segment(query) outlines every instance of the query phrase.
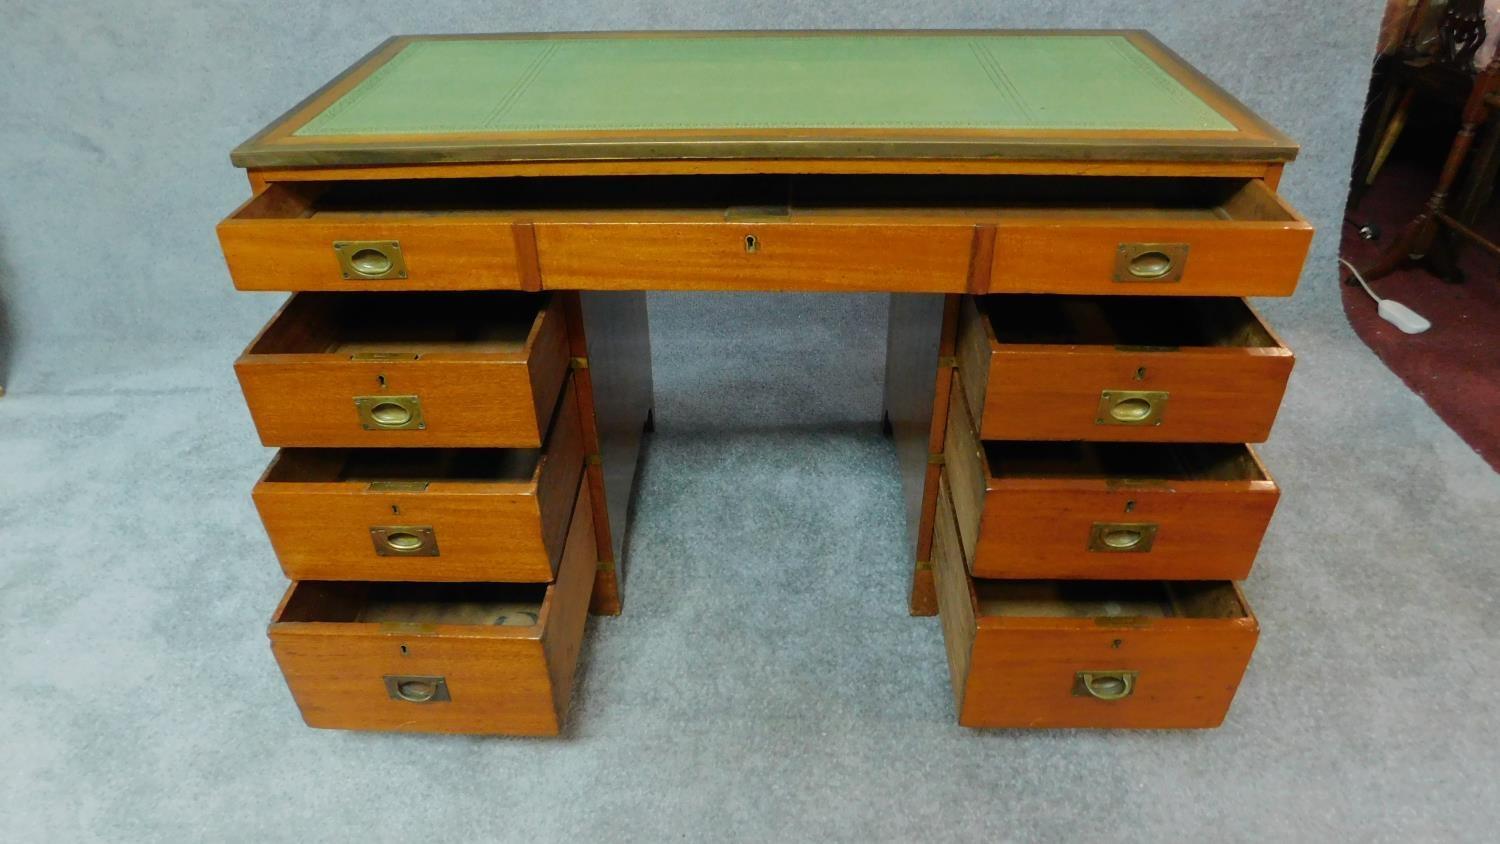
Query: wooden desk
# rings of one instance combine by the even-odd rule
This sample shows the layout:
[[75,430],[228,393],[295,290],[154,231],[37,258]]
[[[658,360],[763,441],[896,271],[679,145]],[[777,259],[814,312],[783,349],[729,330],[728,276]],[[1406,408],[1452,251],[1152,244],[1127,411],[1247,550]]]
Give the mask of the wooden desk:
[[1247,445],[1269,435],[1293,356],[1239,297],[1293,292],[1312,230],[1275,192],[1294,145],[1144,32],[924,32],[580,34],[393,38],[233,152],[255,194],[217,228],[236,288],[296,293],[235,365],[263,442],[283,449],[256,489],[256,501],[291,586],[269,629],[274,651],[307,722],[315,727],[555,734],[566,713],[585,610],[621,612],[622,541],[642,433],[653,423],[646,290],[871,291],[892,293],[884,404],[908,502],[913,614],[942,613],[960,722],[972,726],[1211,726],[1223,718],[1255,641],[1258,624],[1234,582],[1247,574],[1278,496],[1275,482]]

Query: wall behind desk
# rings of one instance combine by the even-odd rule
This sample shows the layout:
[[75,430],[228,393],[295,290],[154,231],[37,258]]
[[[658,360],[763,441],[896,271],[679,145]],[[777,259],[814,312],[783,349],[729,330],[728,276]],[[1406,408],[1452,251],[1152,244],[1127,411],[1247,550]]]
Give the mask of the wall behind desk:
[[[1145,28],[1304,145],[1282,184],[1284,193],[1320,230],[1297,301],[1274,308],[1277,319],[1339,319],[1333,257],[1380,11],[1375,0],[1284,0],[1191,2],[1176,0],[1095,0],[1089,3],[928,1],[908,2],[705,0],[688,6],[621,0],[537,3],[437,2],[418,4],[372,0],[193,2],[186,0],[0,0],[0,276],[0,361],[10,357],[12,387],[24,383],[29,362],[52,347],[85,338],[165,344],[195,338],[249,338],[281,297],[234,293],[212,234],[215,222],[249,195],[247,182],[228,162],[228,151],[390,34],[554,30],[834,28]],[[859,319],[873,308],[862,298],[818,297],[816,307]],[[662,325],[672,321],[675,297],[657,297]],[[753,319],[757,309],[740,296],[735,304]]]

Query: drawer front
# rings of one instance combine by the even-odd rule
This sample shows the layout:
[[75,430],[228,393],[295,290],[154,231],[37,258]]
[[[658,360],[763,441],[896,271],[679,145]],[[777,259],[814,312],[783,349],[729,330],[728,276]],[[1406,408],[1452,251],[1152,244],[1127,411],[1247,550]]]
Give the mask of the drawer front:
[[1210,350],[1142,351],[1073,347],[1015,346],[992,355],[980,367],[960,358],[961,375],[982,439],[1219,442],[1261,442],[1267,439],[1280,406],[1293,363],[1290,354],[1265,354]]
[[632,289],[693,290],[965,292],[975,227],[962,224],[925,225],[805,223],[715,223],[652,223],[536,224],[536,240],[544,287],[593,290]]
[[1223,584],[1245,608],[1245,617],[1216,619],[1056,618],[1013,618],[985,616],[967,568],[956,526],[954,505],[946,479],[940,491],[933,547],[934,573],[959,722],[967,727],[1068,728],[1194,728],[1218,726],[1226,715],[1258,638],[1258,625],[1236,586]]
[[989,290],[993,292],[1168,296],[1287,296],[1294,292],[1311,243],[1313,229],[1261,182],[1251,182],[1226,206],[1199,209],[1198,220],[1141,209],[1117,215],[1103,209],[1088,217],[1069,217],[1045,213],[1007,215],[997,225]]
[[[395,355],[387,359],[345,354],[257,354],[255,345],[235,363],[235,370],[263,445],[282,447],[467,447],[540,448],[568,370],[567,343],[561,306],[554,301],[543,313],[542,321],[523,354],[502,356],[467,354],[461,349],[431,356]],[[282,322],[296,313],[290,304],[264,331],[288,333]]]
[[[316,582],[293,584],[270,631],[273,652],[307,725],[322,728],[480,734],[557,735],[568,708],[596,563],[588,494],[577,495],[558,581],[548,589],[539,624],[530,628],[476,627],[396,623],[315,623],[281,620],[299,589],[316,588]],[[402,683],[415,683],[418,694],[402,698]]]
[[1244,459],[1258,469],[1259,480],[1180,480],[1160,475],[1156,477],[1008,477],[994,472],[969,418],[961,394],[951,400],[944,452],[959,539],[972,576],[983,578],[1078,578],[1120,580],[1241,580],[1248,576],[1279,498],[1279,489],[1247,448]]
[[[1222,724],[1250,659],[1257,636],[1252,626],[1227,624],[1188,628],[1155,628],[1041,629],[980,627],[975,638],[959,721],[967,727],[1086,728],[1209,728]],[[1125,697],[1110,699],[1123,690]]]
[[491,483],[434,480],[396,483],[306,483],[261,481],[253,498],[287,578],[297,580],[551,582],[555,576],[584,462],[577,403],[570,391],[565,391],[535,475],[523,482]]
[[476,214],[402,214],[394,212],[310,215],[312,185],[272,185],[219,224],[217,231],[230,274],[237,289],[257,291],[494,290],[528,290],[518,251],[518,235],[529,249],[529,232],[507,220]]

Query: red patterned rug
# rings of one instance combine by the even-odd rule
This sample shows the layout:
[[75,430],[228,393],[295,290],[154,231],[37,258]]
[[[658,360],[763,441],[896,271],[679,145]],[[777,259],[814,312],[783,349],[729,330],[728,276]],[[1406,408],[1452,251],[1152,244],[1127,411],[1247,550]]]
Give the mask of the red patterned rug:
[[[1432,328],[1422,335],[1406,335],[1377,315],[1375,303],[1357,285],[1342,286],[1344,309],[1355,331],[1391,369],[1493,467],[1500,471],[1500,259],[1467,242],[1461,246],[1460,266],[1466,275],[1464,283],[1450,284],[1417,267],[1405,267],[1370,284],[1377,294],[1405,304],[1432,322]],[[1408,161],[1392,161],[1357,208],[1348,213],[1351,220],[1378,224],[1383,236],[1373,243],[1362,240],[1352,226],[1344,225],[1341,254],[1357,266],[1366,266],[1421,207],[1437,178],[1433,168]],[[1490,210],[1478,226],[1486,235],[1500,242],[1500,216]]]

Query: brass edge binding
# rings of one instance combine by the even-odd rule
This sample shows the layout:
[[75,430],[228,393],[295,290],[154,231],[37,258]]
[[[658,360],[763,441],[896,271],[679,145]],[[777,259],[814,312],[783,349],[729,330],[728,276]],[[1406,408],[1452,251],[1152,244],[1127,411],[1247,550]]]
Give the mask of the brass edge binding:
[[575,371],[580,370],[585,370],[589,368],[589,362],[587,357],[577,356],[579,357],[570,357],[569,364],[570,369]]
[[915,567],[917,572],[928,571],[932,571],[933,567],[932,562],[928,560],[917,560]]
[[596,571],[602,573],[612,573],[615,569],[614,561],[605,561],[601,560],[596,562]]

